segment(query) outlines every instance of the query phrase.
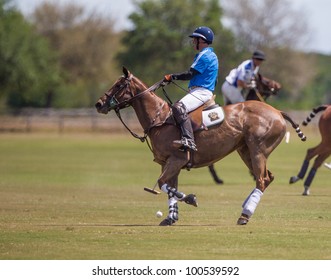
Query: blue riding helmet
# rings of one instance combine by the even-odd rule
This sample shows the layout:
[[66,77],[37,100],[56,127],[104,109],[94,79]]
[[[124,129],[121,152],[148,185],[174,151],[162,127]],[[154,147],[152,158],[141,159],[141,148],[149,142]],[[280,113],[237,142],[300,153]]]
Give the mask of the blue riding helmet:
[[203,26],[196,28],[192,34],[188,37],[194,38],[195,37],[197,38],[201,38],[209,44],[212,44],[214,38],[214,34],[212,30],[208,27]]

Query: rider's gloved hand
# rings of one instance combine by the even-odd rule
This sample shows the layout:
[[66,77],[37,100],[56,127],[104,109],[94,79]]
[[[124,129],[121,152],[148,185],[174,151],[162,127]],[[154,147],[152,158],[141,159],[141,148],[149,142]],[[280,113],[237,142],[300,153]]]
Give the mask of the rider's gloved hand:
[[168,74],[164,76],[164,80],[163,81],[168,83],[172,81],[172,75],[170,74]]
[[247,83],[247,88],[252,89],[256,88],[256,82],[257,81],[253,80],[248,84]]

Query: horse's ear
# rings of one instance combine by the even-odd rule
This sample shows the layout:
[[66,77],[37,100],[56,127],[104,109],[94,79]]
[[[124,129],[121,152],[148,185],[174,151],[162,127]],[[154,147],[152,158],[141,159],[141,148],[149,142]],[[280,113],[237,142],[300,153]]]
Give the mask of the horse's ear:
[[123,67],[123,72],[125,76],[125,78],[128,78],[130,76],[130,72],[124,65]]

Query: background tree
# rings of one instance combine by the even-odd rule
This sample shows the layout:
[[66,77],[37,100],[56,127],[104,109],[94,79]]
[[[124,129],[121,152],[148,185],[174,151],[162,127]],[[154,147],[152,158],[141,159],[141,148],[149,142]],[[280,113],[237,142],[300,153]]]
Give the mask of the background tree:
[[330,74],[331,56],[324,55],[320,54],[319,55],[315,54],[309,54],[308,57],[313,57],[313,59],[317,61],[317,65],[318,65],[316,73],[312,82],[305,86],[302,96],[302,100],[300,103],[300,108],[310,108],[322,104],[331,104],[331,76]]
[[32,16],[32,21],[36,27],[39,34],[48,39],[53,50],[58,52],[60,66],[64,75],[65,81],[65,86],[61,89],[54,106],[63,107],[81,107],[93,105],[96,99],[107,86],[114,75],[120,72],[112,65],[113,56],[119,47],[119,35],[114,34],[112,21],[94,12],[87,13],[83,7],[75,4],[68,4],[60,5],[50,2],[46,2],[37,7]]
[[[232,34],[222,26],[220,19],[222,18],[222,11],[218,0],[165,0],[161,1],[149,0],[136,3],[136,12],[132,13],[129,17],[133,24],[133,29],[127,32],[122,41],[123,49],[117,57],[120,66],[125,65],[135,73],[147,84],[152,84],[161,79],[165,74],[186,71],[192,63],[195,52],[191,45],[189,35],[193,32],[196,27],[204,25],[209,27],[215,32],[215,39],[212,46],[219,57],[220,67],[220,74],[230,67],[234,58],[234,42]],[[228,54],[223,57],[223,53]]]
[[[293,10],[288,0],[254,0],[250,1],[236,0],[140,0],[136,2],[136,11],[129,16],[134,26],[131,30],[118,33],[113,30],[114,22],[94,12],[87,13],[83,7],[76,5],[59,5],[54,2],[42,3],[31,16],[26,18],[14,8],[13,0],[0,0],[0,110],[9,107],[92,107],[96,99],[121,73],[121,66],[125,65],[149,85],[163,78],[163,74],[184,71],[191,65],[195,52],[191,45],[188,36],[197,26],[208,25],[215,31],[215,40],[213,46],[220,60],[219,82],[215,92],[221,104],[220,87],[225,77],[231,69],[250,56],[253,49],[260,48],[266,52],[267,60],[262,67],[262,73],[281,82],[284,86],[279,98],[270,98],[269,102],[282,108],[310,108],[315,105],[330,102],[330,56],[304,53],[298,50],[304,42],[309,29],[303,12]],[[171,91],[181,96],[183,92],[174,86]],[[188,82],[182,82],[185,88]]]
[[225,13],[225,20],[235,35],[237,48],[248,55],[255,49],[259,48],[265,51],[267,56],[267,60],[261,68],[262,73],[281,82],[283,86],[282,94],[279,97],[288,101],[296,102],[302,98],[302,91],[306,84],[313,80],[316,70],[316,65],[313,56],[308,56],[304,53],[297,50],[309,39],[310,30],[304,12],[300,10],[295,10],[288,0],[222,0]]
[[28,106],[39,107],[48,107],[53,94],[53,89],[60,84],[59,70],[57,66],[55,53],[50,50],[46,40],[36,34],[32,26],[24,18],[20,13],[11,6],[11,1],[4,0],[0,0],[0,97],[2,101],[2,108],[6,104],[12,107],[24,107]]

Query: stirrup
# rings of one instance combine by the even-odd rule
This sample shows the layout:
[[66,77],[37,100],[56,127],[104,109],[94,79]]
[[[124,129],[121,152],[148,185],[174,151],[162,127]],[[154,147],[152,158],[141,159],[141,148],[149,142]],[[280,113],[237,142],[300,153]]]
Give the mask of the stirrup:
[[183,136],[181,140],[177,140],[173,141],[174,146],[184,151],[187,149],[190,149],[194,151],[197,151],[197,149],[196,145],[194,141]]

